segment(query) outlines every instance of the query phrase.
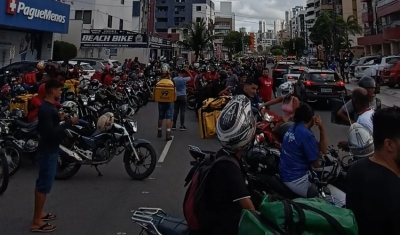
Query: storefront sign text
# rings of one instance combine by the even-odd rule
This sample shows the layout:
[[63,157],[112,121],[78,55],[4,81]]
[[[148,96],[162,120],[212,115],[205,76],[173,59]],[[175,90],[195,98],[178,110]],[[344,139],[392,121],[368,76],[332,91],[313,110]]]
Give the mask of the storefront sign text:
[[21,13],[26,16],[30,20],[37,18],[45,20],[64,24],[66,21],[66,16],[61,15],[53,13],[51,10],[45,9],[43,10],[32,7],[27,6],[25,3],[17,0],[8,0],[8,3],[6,11],[9,14],[13,14],[13,15]]

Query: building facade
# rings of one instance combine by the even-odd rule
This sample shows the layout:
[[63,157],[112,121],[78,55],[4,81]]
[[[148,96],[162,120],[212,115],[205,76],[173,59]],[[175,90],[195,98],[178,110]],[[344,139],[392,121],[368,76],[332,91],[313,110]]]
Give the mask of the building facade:
[[279,45],[283,45],[283,43],[290,40],[291,39],[290,32],[289,30],[285,29],[280,31],[279,30],[277,37],[277,44]]
[[51,0],[34,1],[22,0],[18,1],[12,0],[5,0],[0,6],[0,52],[2,56],[0,62],[0,68],[14,62],[29,60],[42,60],[52,59],[53,47],[54,42],[53,33],[68,33],[69,23],[69,17],[70,7],[69,5]]
[[276,38],[277,33],[283,29],[282,27],[282,23],[284,23],[280,20],[278,19],[274,21],[274,34]]
[[364,51],[366,55],[372,54],[391,55],[395,55],[400,54],[400,1],[396,0],[383,0],[379,1],[375,0],[360,0],[363,6],[362,17],[362,22],[364,26],[364,30],[363,37],[358,38],[358,44],[364,46]]

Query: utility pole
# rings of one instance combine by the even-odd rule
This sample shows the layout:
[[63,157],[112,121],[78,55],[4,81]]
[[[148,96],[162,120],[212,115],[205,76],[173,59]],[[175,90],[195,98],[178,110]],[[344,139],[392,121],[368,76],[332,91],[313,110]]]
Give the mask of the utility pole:
[[333,53],[336,57],[336,48],[337,44],[336,42],[337,26],[337,19],[336,4],[336,0],[332,0],[333,2],[333,35],[332,40],[333,38],[332,47]]

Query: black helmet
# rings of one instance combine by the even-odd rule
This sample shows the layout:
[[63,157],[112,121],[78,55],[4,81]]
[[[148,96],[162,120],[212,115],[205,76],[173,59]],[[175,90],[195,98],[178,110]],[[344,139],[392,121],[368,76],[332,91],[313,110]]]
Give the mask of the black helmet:
[[369,76],[366,76],[362,77],[359,81],[359,86],[363,88],[375,88],[376,86],[375,80],[371,77]]

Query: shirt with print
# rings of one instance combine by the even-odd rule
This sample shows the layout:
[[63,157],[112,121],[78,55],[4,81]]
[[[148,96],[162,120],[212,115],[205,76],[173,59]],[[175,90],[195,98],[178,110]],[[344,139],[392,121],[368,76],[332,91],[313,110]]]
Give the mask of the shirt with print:
[[281,152],[280,159],[279,170],[280,176],[283,182],[292,182],[301,178],[305,176],[310,168],[311,163],[319,159],[319,150],[318,143],[313,134],[303,123],[301,123],[292,126],[286,133],[283,139]]
[[270,101],[272,97],[273,89],[273,79],[272,79],[268,77],[260,77],[259,80],[260,81],[259,96],[264,102]]
[[176,88],[177,96],[185,96],[186,94],[186,83],[190,81],[190,77],[178,77],[180,76],[173,78],[173,82],[174,82]]

